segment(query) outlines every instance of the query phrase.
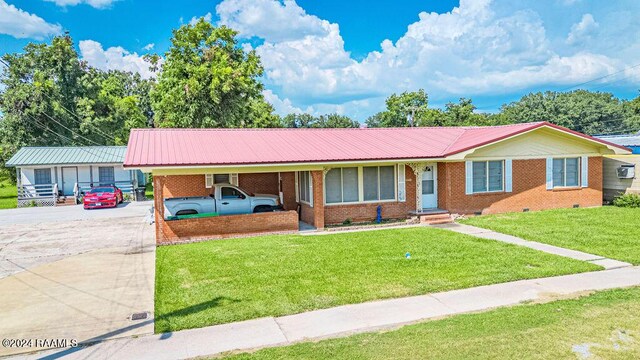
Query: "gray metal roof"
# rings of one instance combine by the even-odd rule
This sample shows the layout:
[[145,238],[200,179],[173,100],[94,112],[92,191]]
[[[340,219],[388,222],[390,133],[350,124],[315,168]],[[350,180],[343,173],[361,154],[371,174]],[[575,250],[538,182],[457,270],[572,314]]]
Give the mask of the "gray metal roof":
[[83,146],[81,147],[22,147],[5,165],[9,167],[22,166],[76,164],[123,163],[126,150],[126,146]]
[[619,145],[626,146],[640,146],[640,133],[632,135],[625,135],[603,136],[594,136],[600,139],[606,141]]

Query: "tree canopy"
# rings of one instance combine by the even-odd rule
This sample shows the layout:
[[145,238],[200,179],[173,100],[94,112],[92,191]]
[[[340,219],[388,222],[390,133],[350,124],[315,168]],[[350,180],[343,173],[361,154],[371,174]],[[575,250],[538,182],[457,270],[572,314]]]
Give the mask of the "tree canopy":
[[149,91],[154,81],[142,79],[138,74],[116,71],[102,71],[91,67],[80,60],[70,36],[65,35],[53,38],[50,44],[28,44],[22,53],[4,55],[0,85],[5,88],[0,92],[0,160],[2,164],[22,146],[103,145],[118,145],[127,144],[130,128],[147,126],[151,118]]
[[300,114],[290,114],[285,116],[282,120],[282,126],[289,128],[359,128],[361,123],[346,116],[337,114],[332,114],[316,116],[304,113]]
[[254,51],[245,52],[238,44],[236,38],[237,32],[225,26],[216,27],[202,18],[193,25],[187,24],[173,31],[170,48],[166,53],[157,84],[151,92],[155,114],[155,124],[160,127],[221,127],[225,128],[238,127],[279,127],[279,117],[273,114],[273,107],[265,101],[262,94],[263,86],[259,78],[264,72],[259,58]]

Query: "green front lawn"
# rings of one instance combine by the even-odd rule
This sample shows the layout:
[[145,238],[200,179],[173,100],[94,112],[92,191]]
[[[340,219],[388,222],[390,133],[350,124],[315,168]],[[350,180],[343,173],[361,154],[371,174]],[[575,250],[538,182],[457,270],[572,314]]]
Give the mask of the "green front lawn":
[[569,209],[559,209],[546,211],[522,213],[509,213],[505,214],[481,216],[463,220],[463,223],[485,228],[530,240],[582,251],[632,263],[636,265],[640,265],[640,209],[622,208],[609,206],[597,208]]
[[[490,240],[486,240],[434,228],[406,228],[315,236],[285,235],[223,240],[162,247],[157,248],[155,312],[157,332],[174,331],[267,316],[276,316],[378,299],[407,296],[530,278],[543,277],[601,269],[594,265]],[[404,258],[407,252],[411,253],[411,259]]]
[[17,189],[16,185],[11,183],[8,179],[0,179],[0,209],[4,209],[15,208],[17,207]]
[[396,331],[362,334],[345,338],[297,344],[292,346],[260,350],[252,354],[237,355],[234,359],[418,359],[584,359],[640,359],[640,288],[599,292],[590,296],[578,299],[557,301],[544,304],[524,305],[481,313],[463,315],[404,327]]

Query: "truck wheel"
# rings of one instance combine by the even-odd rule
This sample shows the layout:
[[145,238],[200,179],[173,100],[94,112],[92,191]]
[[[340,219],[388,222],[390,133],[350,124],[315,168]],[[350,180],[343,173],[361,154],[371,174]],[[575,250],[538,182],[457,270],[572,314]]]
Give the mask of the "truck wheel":
[[256,213],[271,212],[273,211],[271,206],[262,205],[260,206],[255,207],[253,212]]

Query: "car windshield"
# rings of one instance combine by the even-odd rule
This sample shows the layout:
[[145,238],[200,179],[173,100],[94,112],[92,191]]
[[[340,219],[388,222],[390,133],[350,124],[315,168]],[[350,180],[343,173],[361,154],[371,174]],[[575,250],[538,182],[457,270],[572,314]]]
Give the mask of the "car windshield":
[[91,189],[89,193],[101,193],[110,192],[114,192],[114,188],[110,187],[97,187],[99,188],[95,188]]

